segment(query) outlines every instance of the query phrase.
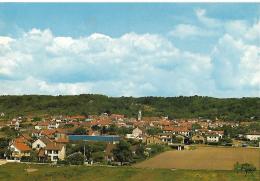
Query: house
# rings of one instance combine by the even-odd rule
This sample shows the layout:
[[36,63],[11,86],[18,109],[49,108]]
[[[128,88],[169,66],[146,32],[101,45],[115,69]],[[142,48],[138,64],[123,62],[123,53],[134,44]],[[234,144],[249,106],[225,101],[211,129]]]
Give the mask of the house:
[[208,134],[206,137],[207,144],[208,143],[218,143],[220,140],[220,136],[217,134]]
[[135,128],[132,132],[132,134],[128,134],[127,133],[126,138],[131,139],[141,139],[139,140],[144,139],[142,137],[143,131],[137,127],[138,128]]
[[159,137],[157,136],[145,136],[143,140],[143,142],[147,144],[147,145],[150,144],[162,144],[163,143]]
[[124,119],[124,115],[116,114],[112,114],[110,115],[111,119],[116,120],[123,120]]
[[48,125],[48,129],[57,129],[58,128],[60,123],[53,121],[54,122],[50,122]]
[[59,160],[63,160],[65,159],[65,155],[66,151],[65,145],[54,142],[49,142],[51,143],[48,143],[44,149],[44,153],[50,161],[55,162]]
[[193,135],[191,139],[193,143],[197,144],[201,144],[205,143],[205,139],[202,135],[198,134],[194,134],[196,135]]
[[19,120],[15,119],[14,119],[10,122],[9,127],[16,129],[14,130],[19,130],[20,126],[20,124]]
[[172,133],[161,133],[158,135],[160,139],[162,142],[163,143],[168,143],[166,144],[172,143],[172,137],[173,137]]
[[54,135],[55,139],[68,139],[67,131],[64,129],[56,129],[54,133]]
[[41,121],[43,122],[38,122],[35,126],[36,131],[37,130],[48,129],[49,125],[49,123],[45,121]]
[[143,132],[142,131],[142,130],[137,127],[138,128],[136,128],[132,131],[132,135],[135,137],[137,137],[141,136]]
[[251,141],[255,141],[259,139],[260,139],[260,132],[254,132],[246,134],[245,133],[245,138]]
[[10,152],[11,150],[11,156],[10,154],[11,159],[18,160],[19,160],[23,157],[29,157],[30,155],[31,148],[27,145],[25,143],[17,142],[13,142],[9,147]]
[[215,131],[209,130],[209,133],[212,134],[216,134],[217,135],[222,139],[224,135],[224,131]]
[[45,137],[41,137],[43,138],[38,139],[32,143],[32,149],[40,150],[41,149],[46,147],[47,145],[48,144],[53,141],[51,141],[51,140]]

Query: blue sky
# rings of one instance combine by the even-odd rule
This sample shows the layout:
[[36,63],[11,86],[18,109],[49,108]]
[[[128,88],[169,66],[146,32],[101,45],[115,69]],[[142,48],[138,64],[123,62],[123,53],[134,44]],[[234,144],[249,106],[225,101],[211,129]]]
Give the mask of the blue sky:
[[260,32],[260,5],[256,3],[231,4],[225,3],[194,3],[93,3],[65,3],[61,4],[39,3],[0,3],[0,94],[50,94],[54,95],[63,94],[98,93],[113,96],[158,96],[201,95],[219,97],[229,97],[260,96]]

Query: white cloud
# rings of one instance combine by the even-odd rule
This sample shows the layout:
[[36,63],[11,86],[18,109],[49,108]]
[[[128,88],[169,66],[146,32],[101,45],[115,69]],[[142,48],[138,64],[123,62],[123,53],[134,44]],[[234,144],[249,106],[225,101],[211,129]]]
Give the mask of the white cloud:
[[[246,44],[243,40],[240,40],[228,35],[221,38],[216,46],[212,55],[204,55],[189,52],[178,49],[171,42],[161,35],[128,33],[116,38],[101,34],[95,33],[89,36],[76,38],[68,37],[57,37],[49,30],[32,29],[32,30],[15,39],[8,37],[0,39],[4,43],[0,44],[0,94],[69,94],[92,93],[100,93],[115,96],[141,96],[154,95],[161,96],[192,95],[196,94],[214,96],[225,96],[226,91],[230,92],[230,96],[251,95],[257,95],[256,91],[259,85],[259,68],[257,68],[259,57],[259,46]],[[187,36],[199,33],[200,29],[192,27],[190,32],[185,32]],[[251,29],[247,28],[245,34],[249,33]],[[250,87],[250,89],[243,92],[244,89]],[[199,13],[204,16],[205,12]],[[234,84],[235,81],[238,85]]]
[[186,24],[178,24],[169,34],[172,36],[176,37],[181,38],[196,37],[206,37],[214,35],[214,33],[213,32],[199,27],[194,25]]
[[214,69],[213,73],[214,77],[218,77],[215,80],[218,87],[223,90],[229,89],[230,90],[238,90],[246,92],[250,90],[255,90],[256,95],[260,95],[260,47],[252,45],[245,44],[242,40],[238,40],[234,39],[231,35],[227,34],[220,39],[213,52],[213,63]]
[[197,17],[199,21],[205,25],[205,26],[215,28],[221,26],[222,23],[217,19],[207,17],[206,14],[206,10],[204,9],[198,8],[200,9],[196,9],[195,12]]

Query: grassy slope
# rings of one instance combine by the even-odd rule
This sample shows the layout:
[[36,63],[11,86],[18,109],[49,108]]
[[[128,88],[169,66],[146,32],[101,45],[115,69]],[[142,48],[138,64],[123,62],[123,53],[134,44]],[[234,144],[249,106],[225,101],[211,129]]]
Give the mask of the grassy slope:
[[35,168],[39,170],[35,172],[29,173],[25,171],[29,166],[25,164],[8,164],[0,166],[0,180],[2,181],[9,180],[7,181],[14,180],[18,181],[28,180],[32,181],[36,180],[38,181],[45,180],[43,181],[54,180],[60,181],[67,180],[75,180],[79,181],[83,180],[100,181],[104,181],[108,180],[115,181],[127,180],[140,181],[144,180],[155,181],[185,180],[193,181],[198,180],[198,181],[209,180],[211,181],[218,180],[224,181],[229,180],[240,181],[255,180],[259,180],[260,173],[259,171],[252,174],[246,176],[240,173],[238,174],[233,171],[203,171],[181,170],[157,169],[141,169],[125,167],[118,168],[102,167],[73,166],[54,167],[43,165],[30,165],[30,169],[31,168]]

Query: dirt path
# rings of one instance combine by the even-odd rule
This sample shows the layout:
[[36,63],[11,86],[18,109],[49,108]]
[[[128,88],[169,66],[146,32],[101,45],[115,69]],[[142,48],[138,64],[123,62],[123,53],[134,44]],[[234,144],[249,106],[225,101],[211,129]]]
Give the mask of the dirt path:
[[0,159],[0,165],[6,164],[8,162],[6,160],[2,159]]

